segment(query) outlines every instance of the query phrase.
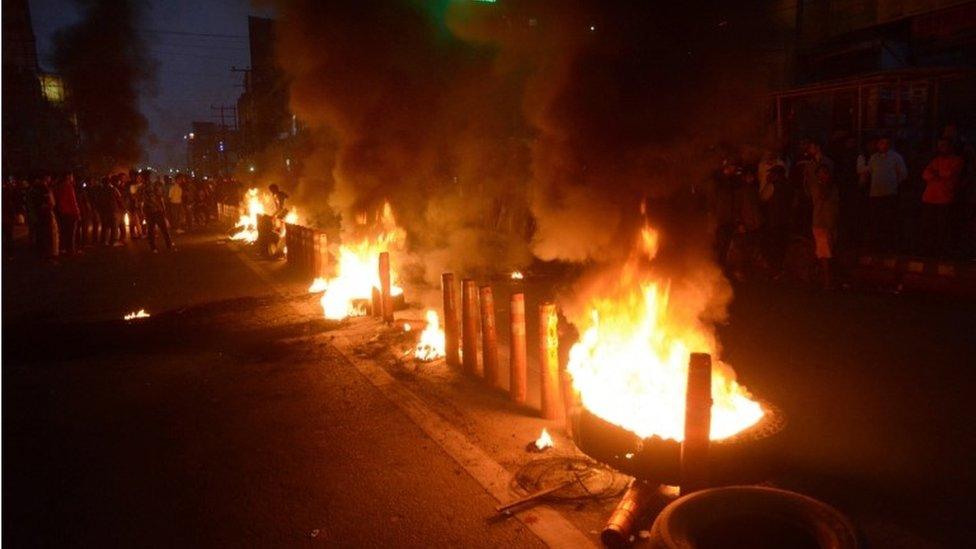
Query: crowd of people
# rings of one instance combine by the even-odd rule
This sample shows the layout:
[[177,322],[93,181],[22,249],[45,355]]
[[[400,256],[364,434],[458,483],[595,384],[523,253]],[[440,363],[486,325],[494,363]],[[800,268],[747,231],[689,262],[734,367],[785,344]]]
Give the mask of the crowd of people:
[[954,125],[945,127],[932,153],[916,165],[908,164],[887,136],[869,140],[860,148],[854,136],[840,134],[825,145],[812,140],[801,140],[794,149],[765,151],[757,161],[749,163],[736,154],[727,154],[713,178],[710,196],[710,210],[717,223],[717,254],[734,277],[742,278],[761,273],[777,278],[788,270],[791,258],[806,251],[816,259],[815,277],[822,286],[834,285],[834,261],[839,252],[853,256],[864,253],[906,254],[949,259],[973,259],[976,255],[976,148],[960,136]]
[[239,199],[240,186],[231,180],[196,178],[183,174],[161,176],[149,170],[137,171],[133,170],[105,176],[80,178],[71,173],[27,179],[9,178],[3,182],[3,214],[4,254],[9,257],[13,250],[14,227],[19,224],[26,225],[28,242],[41,258],[56,263],[59,257],[81,254],[84,247],[123,247],[128,242],[144,239],[153,252],[159,252],[159,237],[168,250],[175,251],[171,230],[179,233],[206,226],[217,219],[217,201]]

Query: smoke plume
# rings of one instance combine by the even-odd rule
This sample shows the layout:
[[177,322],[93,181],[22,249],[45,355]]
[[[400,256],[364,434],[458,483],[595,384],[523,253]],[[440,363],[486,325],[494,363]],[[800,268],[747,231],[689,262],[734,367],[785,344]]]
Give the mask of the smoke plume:
[[140,140],[147,128],[147,120],[139,111],[138,103],[140,91],[153,82],[154,64],[147,54],[144,42],[136,30],[136,22],[142,11],[142,4],[133,0],[76,0],[82,14],[81,21],[58,32],[55,38],[54,64],[64,80],[68,91],[67,102],[77,117],[81,137],[82,155],[90,172],[97,174],[128,167],[137,162],[142,155]]
[[663,243],[655,265],[676,282],[671,290],[692,302],[693,315],[719,318],[730,291],[710,258],[711,228],[702,206],[717,142],[756,139],[754,104],[766,87],[765,46],[780,39],[770,15],[751,5],[704,2],[507,1],[387,2],[322,2],[299,0],[278,2],[280,16],[278,57],[291,82],[291,108],[313,130],[334,132],[336,147],[316,152],[335,159],[329,193],[331,206],[348,218],[350,212],[374,209],[388,199],[428,269],[476,270],[511,267],[535,258],[585,263],[596,271],[627,259],[642,219],[638,208],[643,201]]

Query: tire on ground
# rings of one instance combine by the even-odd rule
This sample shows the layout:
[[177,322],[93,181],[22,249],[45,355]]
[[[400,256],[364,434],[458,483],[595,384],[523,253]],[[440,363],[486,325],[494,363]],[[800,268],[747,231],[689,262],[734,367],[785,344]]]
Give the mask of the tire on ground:
[[845,516],[831,506],[809,497],[790,491],[758,486],[731,486],[704,490],[679,498],[667,506],[658,516],[651,529],[651,545],[656,548],[679,549],[701,549],[713,547],[781,547],[846,549],[859,547],[855,528]]

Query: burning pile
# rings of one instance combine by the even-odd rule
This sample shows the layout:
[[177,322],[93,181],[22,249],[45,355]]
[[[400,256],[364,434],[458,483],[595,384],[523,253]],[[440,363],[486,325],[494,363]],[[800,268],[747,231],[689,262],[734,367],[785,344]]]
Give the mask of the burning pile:
[[[401,246],[405,238],[405,232],[397,226],[390,205],[385,203],[372,236],[367,236],[354,243],[341,245],[338,250],[335,276],[328,280],[317,279],[310,288],[310,292],[323,291],[320,302],[326,319],[340,320],[348,317],[365,315],[374,290],[380,288],[379,267],[379,254]],[[391,271],[391,295],[395,296],[403,294],[403,290],[396,285],[397,278],[395,273]],[[367,219],[363,216],[358,219],[359,224],[365,226]]]
[[445,356],[446,352],[445,334],[443,330],[440,326],[439,319],[436,311],[432,309],[426,311],[426,328],[421,332],[419,340],[414,352],[415,358],[422,361],[431,361]]
[[[644,438],[653,436],[681,441],[684,435],[684,416],[689,357],[692,352],[716,353],[716,345],[711,333],[703,326],[683,326],[671,318],[675,307],[681,307],[682,303],[670,303],[670,284],[655,279],[647,264],[657,253],[658,233],[645,224],[639,240],[639,253],[630,258],[616,278],[612,290],[592,298],[587,304],[589,318],[582,324],[580,340],[571,348],[567,367],[584,406],[591,412]],[[735,379],[733,369],[719,362],[712,372],[712,416],[710,436],[713,440],[726,438],[758,422],[764,415],[763,409]]]
[[261,199],[257,188],[250,188],[245,195],[247,213],[241,215],[238,222],[234,228],[239,230],[231,236],[231,240],[243,241],[249,243],[253,243],[258,239],[257,216],[265,213],[265,209]]

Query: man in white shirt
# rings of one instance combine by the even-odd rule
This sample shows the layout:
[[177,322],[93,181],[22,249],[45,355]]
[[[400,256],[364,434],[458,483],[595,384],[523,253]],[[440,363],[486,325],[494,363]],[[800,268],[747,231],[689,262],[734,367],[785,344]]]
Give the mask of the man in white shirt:
[[891,251],[894,246],[897,229],[897,203],[898,187],[907,177],[907,170],[902,156],[891,148],[891,141],[887,138],[880,138],[877,143],[877,151],[870,158],[867,165],[867,172],[869,179],[869,241],[875,249],[882,251]]

